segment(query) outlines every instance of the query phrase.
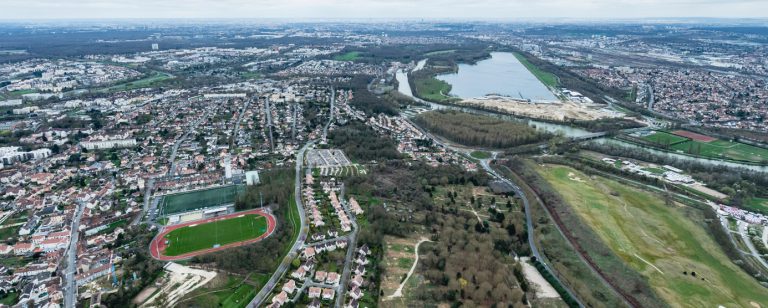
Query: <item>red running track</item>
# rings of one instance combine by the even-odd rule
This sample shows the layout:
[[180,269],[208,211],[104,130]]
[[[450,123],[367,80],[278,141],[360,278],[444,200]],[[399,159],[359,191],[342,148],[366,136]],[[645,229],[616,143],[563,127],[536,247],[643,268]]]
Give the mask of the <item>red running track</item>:
[[[202,220],[198,220],[170,226],[164,228],[154,238],[150,244],[150,252],[153,258],[162,261],[173,261],[191,258],[196,256],[239,246],[255,243],[272,234],[276,227],[276,221],[273,215],[262,210],[253,210],[238,212],[231,214]],[[237,242],[224,245],[214,248],[196,251],[176,256],[166,256],[162,254],[166,247],[164,237],[171,231],[184,227],[196,224],[202,224],[228,219],[247,214],[257,214],[265,217],[268,223],[267,232],[256,238],[244,241]]]

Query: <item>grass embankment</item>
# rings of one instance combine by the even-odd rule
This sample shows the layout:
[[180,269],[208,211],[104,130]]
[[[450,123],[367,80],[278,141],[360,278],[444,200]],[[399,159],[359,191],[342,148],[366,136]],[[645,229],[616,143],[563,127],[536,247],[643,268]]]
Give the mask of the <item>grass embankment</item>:
[[332,59],[339,61],[353,61],[359,58],[361,54],[360,52],[356,51],[352,51],[342,54],[337,55]]
[[744,208],[754,211],[766,214],[768,214],[768,198],[765,198],[755,197],[751,199],[750,199],[744,204]]
[[542,70],[538,67],[530,62],[525,57],[518,53],[514,53],[515,57],[538,79],[544,84],[548,87],[555,88],[559,86],[559,82],[557,76],[551,73]]
[[703,219],[702,213],[693,209],[665,205],[662,197],[603,178],[592,178],[572,168],[563,166],[547,166],[539,168],[539,172],[545,177],[578,214],[599,236],[621,260],[647,278],[654,291],[672,306],[699,307],[710,305],[738,306],[747,307],[754,303],[768,303],[768,292],[753,279],[732,263],[703,227],[695,222]]
[[252,239],[262,235],[267,231],[267,221],[264,216],[252,214],[244,215],[244,216],[176,229],[167,234],[164,238],[169,241],[169,245],[164,252],[165,255],[171,256],[175,256],[204,249],[212,248],[216,245],[223,245]]

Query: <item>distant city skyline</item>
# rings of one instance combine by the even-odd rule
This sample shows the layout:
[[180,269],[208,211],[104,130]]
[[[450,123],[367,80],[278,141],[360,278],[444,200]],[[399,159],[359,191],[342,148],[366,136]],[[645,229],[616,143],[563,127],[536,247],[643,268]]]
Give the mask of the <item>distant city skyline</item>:
[[39,19],[85,19],[164,18],[274,18],[293,19],[297,18],[328,19],[382,18],[433,19],[447,18],[456,19],[521,19],[528,20],[540,18],[612,19],[693,17],[736,18],[768,18],[768,1],[754,0],[534,0],[410,0],[215,0],[4,0],[0,12],[0,20]]

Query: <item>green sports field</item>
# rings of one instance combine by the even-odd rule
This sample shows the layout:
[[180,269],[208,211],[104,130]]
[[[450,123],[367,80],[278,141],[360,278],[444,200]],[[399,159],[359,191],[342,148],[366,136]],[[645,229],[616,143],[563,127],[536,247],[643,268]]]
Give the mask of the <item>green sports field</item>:
[[734,142],[722,140],[716,140],[709,142],[698,141],[688,138],[661,131],[657,131],[652,134],[641,138],[651,142],[659,147],[671,150],[704,157],[735,160],[757,163],[768,162],[768,149],[761,148],[738,142]]
[[168,241],[168,245],[162,255],[171,256],[176,256],[205,249],[214,248],[215,244],[221,246],[232,243],[249,240],[263,235],[267,230],[267,221],[265,217],[257,214],[248,214],[243,216],[197,225],[183,227],[169,232],[164,238]]
[[651,134],[643,137],[642,138],[653,143],[657,144],[662,147],[665,147],[684,142],[691,140],[685,137],[679,136],[665,132],[660,131],[656,131]]
[[720,140],[714,140],[716,141],[706,142],[692,141],[676,144],[671,147],[673,149],[700,156],[716,158],[722,158],[759,163],[762,162],[768,162],[768,149],[760,148],[743,143]]
[[768,303],[768,293],[759,283],[730,261],[700,222],[704,219],[697,210],[685,211],[678,205],[667,207],[660,196],[599,177],[592,178],[570,167],[548,165],[538,170],[579,215],[587,225],[591,226],[601,238],[619,258],[646,278],[656,293],[673,307],[750,307],[752,303]]
[[164,196],[160,203],[160,206],[164,215],[179,213],[199,209],[221,205],[225,204],[234,203],[238,194],[245,189],[241,186],[237,186],[233,185],[231,186],[219,187],[210,189],[194,191],[170,195]]

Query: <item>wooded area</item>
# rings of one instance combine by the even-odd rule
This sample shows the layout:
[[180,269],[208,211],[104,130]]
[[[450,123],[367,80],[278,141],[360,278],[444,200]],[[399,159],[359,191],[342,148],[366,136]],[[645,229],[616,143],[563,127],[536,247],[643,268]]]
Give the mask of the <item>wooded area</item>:
[[470,146],[477,146],[502,149],[525,144],[540,142],[553,136],[548,133],[536,130],[525,123],[508,121],[486,116],[472,114],[451,110],[440,110],[420,114],[413,120],[419,125],[436,134],[455,142]]

